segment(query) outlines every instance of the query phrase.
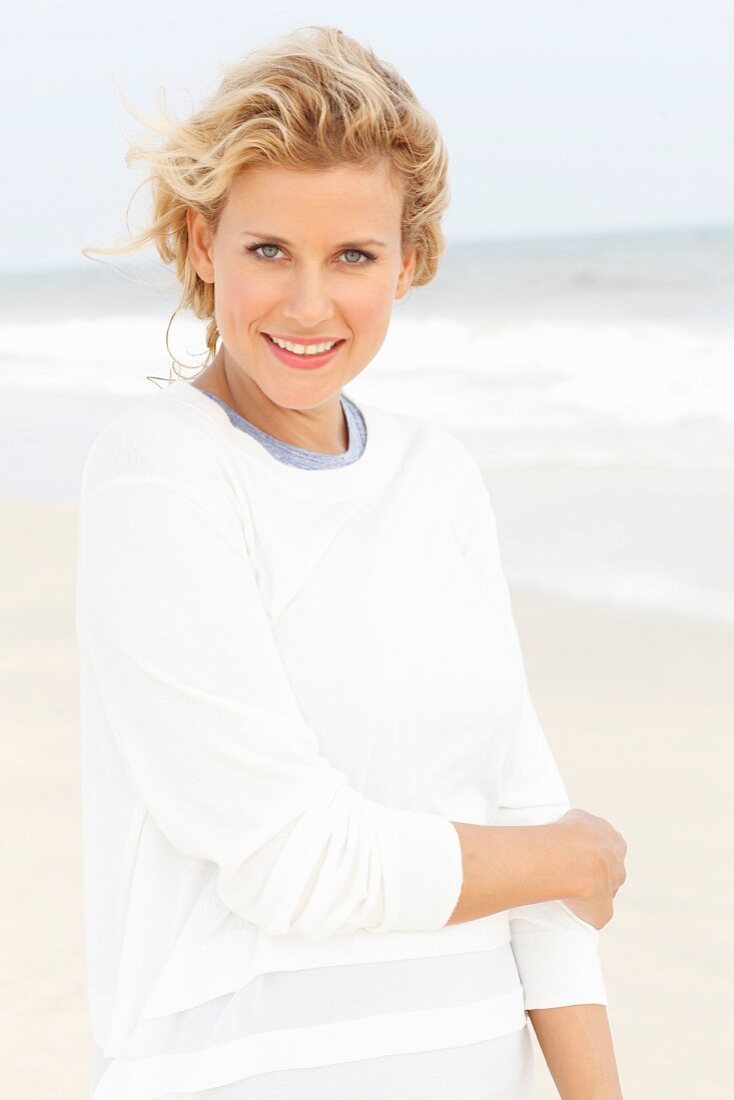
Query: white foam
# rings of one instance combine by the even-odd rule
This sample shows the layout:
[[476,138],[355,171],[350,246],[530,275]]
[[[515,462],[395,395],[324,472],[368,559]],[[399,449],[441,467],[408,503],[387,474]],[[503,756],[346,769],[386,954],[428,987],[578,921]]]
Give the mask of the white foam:
[[673,426],[701,416],[729,425],[734,424],[734,372],[730,371],[734,347],[734,324],[723,334],[669,323],[645,321],[619,323],[524,320],[496,326],[472,326],[438,318],[419,321],[394,321],[374,377],[386,391],[409,389],[411,404],[427,415],[436,415],[446,425],[474,431],[574,427],[597,423],[627,428]]
[[573,571],[563,575],[545,570],[542,574],[529,571],[507,570],[509,587],[556,595],[613,609],[622,614],[644,610],[660,614],[693,619],[734,628],[734,592],[708,589],[687,585],[678,577],[657,571],[616,567],[614,571],[608,570],[603,573]]
[[[394,317],[378,356],[349,385],[352,393],[438,421],[457,430],[505,432],[600,425],[633,428],[671,427],[701,416],[721,425],[734,426],[734,325],[722,332],[652,321],[617,323],[525,320],[491,326],[438,317],[415,319]],[[167,317],[130,314],[0,325],[0,390],[144,396],[154,390],[147,376],[170,377],[170,358],[164,345]],[[174,354],[192,368],[185,376],[192,377],[205,361],[204,323],[180,313],[171,334]]]
[[[0,391],[143,397],[155,391],[147,375],[168,377],[170,360],[165,347],[167,318],[130,313],[92,318],[81,317],[30,324],[3,323],[0,328]],[[204,345],[202,323],[184,316],[177,320],[177,357],[191,356],[186,360],[197,370],[204,361],[200,353]]]

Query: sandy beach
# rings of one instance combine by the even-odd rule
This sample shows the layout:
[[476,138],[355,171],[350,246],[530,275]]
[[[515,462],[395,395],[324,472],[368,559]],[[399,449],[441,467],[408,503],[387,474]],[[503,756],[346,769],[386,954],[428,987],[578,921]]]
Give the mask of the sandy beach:
[[[734,629],[654,613],[621,611],[513,589],[513,602],[533,699],[575,804],[610,819],[628,841],[627,880],[617,896],[615,918],[602,932],[602,951],[609,997],[609,1010],[625,1100],[715,1100],[732,1095],[730,1060],[723,1033],[734,1006],[731,939],[731,866],[733,827],[730,793],[734,720]],[[43,1097],[74,1100],[86,1097],[89,1032],[84,976],[78,733],[78,669],[73,617],[77,508],[69,503],[0,502],[0,674],[2,678],[4,767],[2,797],[5,903],[0,914],[0,940],[4,946],[0,1074],[0,1093],[9,1100]],[[536,1041],[536,1100],[557,1096]]]

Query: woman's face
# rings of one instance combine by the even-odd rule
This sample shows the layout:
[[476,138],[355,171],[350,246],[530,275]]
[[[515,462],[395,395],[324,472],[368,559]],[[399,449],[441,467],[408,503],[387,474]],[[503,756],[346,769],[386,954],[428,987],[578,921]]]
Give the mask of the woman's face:
[[[393,302],[409,290],[415,269],[415,249],[402,256],[400,239],[402,200],[383,163],[376,169],[348,166],[325,170],[297,170],[275,166],[248,167],[233,183],[216,232],[212,237],[199,213],[189,209],[190,255],[201,278],[215,284],[215,316],[225,355],[227,376],[246,375],[272,403],[282,408],[309,409],[338,400],[341,389],[373,359],[385,339]],[[306,368],[286,362],[273,349],[269,334],[297,343],[344,341],[324,364]]]

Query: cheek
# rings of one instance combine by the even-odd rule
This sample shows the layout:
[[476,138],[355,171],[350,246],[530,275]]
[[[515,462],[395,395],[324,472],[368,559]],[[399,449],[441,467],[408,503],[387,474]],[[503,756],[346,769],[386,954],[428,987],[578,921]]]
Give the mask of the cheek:
[[218,309],[231,327],[241,329],[248,326],[267,313],[272,306],[273,298],[272,287],[270,291],[266,282],[249,273],[234,272],[220,284],[216,284],[215,299]]
[[363,284],[350,301],[349,310],[350,321],[356,332],[369,333],[371,329],[376,332],[381,331],[389,320],[391,315],[392,303],[391,290],[389,286],[379,284],[369,285]]

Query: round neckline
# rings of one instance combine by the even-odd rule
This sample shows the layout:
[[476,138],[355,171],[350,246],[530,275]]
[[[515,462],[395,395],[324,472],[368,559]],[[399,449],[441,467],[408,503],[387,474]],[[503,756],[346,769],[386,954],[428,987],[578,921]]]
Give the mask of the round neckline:
[[[283,441],[255,425],[240,414],[214,392],[195,387],[201,392],[205,393],[222,407],[235,426],[255,437],[272,453],[276,450],[297,459],[288,465],[301,465],[301,459],[310,462],[307,469],[322,468],[338,465],[346,465],[361,460],[364,448],[361,433],[356,426],[356,419],[362,417],[361,410],[346,394],[341,394],[341,405],[346,421],[348,436],[348,446],[343,452],[319,452]],[[274,456],[281,461],[285,461],[277,452]]]
[[156,395],[182,402],[205,418],[230,445],[242,452],[266,474],[290,485],[307,495],[316,497],[349,495],[355,489],[368,487],[372,481],[376,487],[382,484],[382,475],[389,471],[396,446],[394,421],[386,411],[377,406],[362,402],[357,405],[365,421],[366,437],[363,452],[355,462],[340,465],[306,468],[290,465],[271,454],[261,441],[232,423],[227,411],[216,401],[185,379],[175,378]]

